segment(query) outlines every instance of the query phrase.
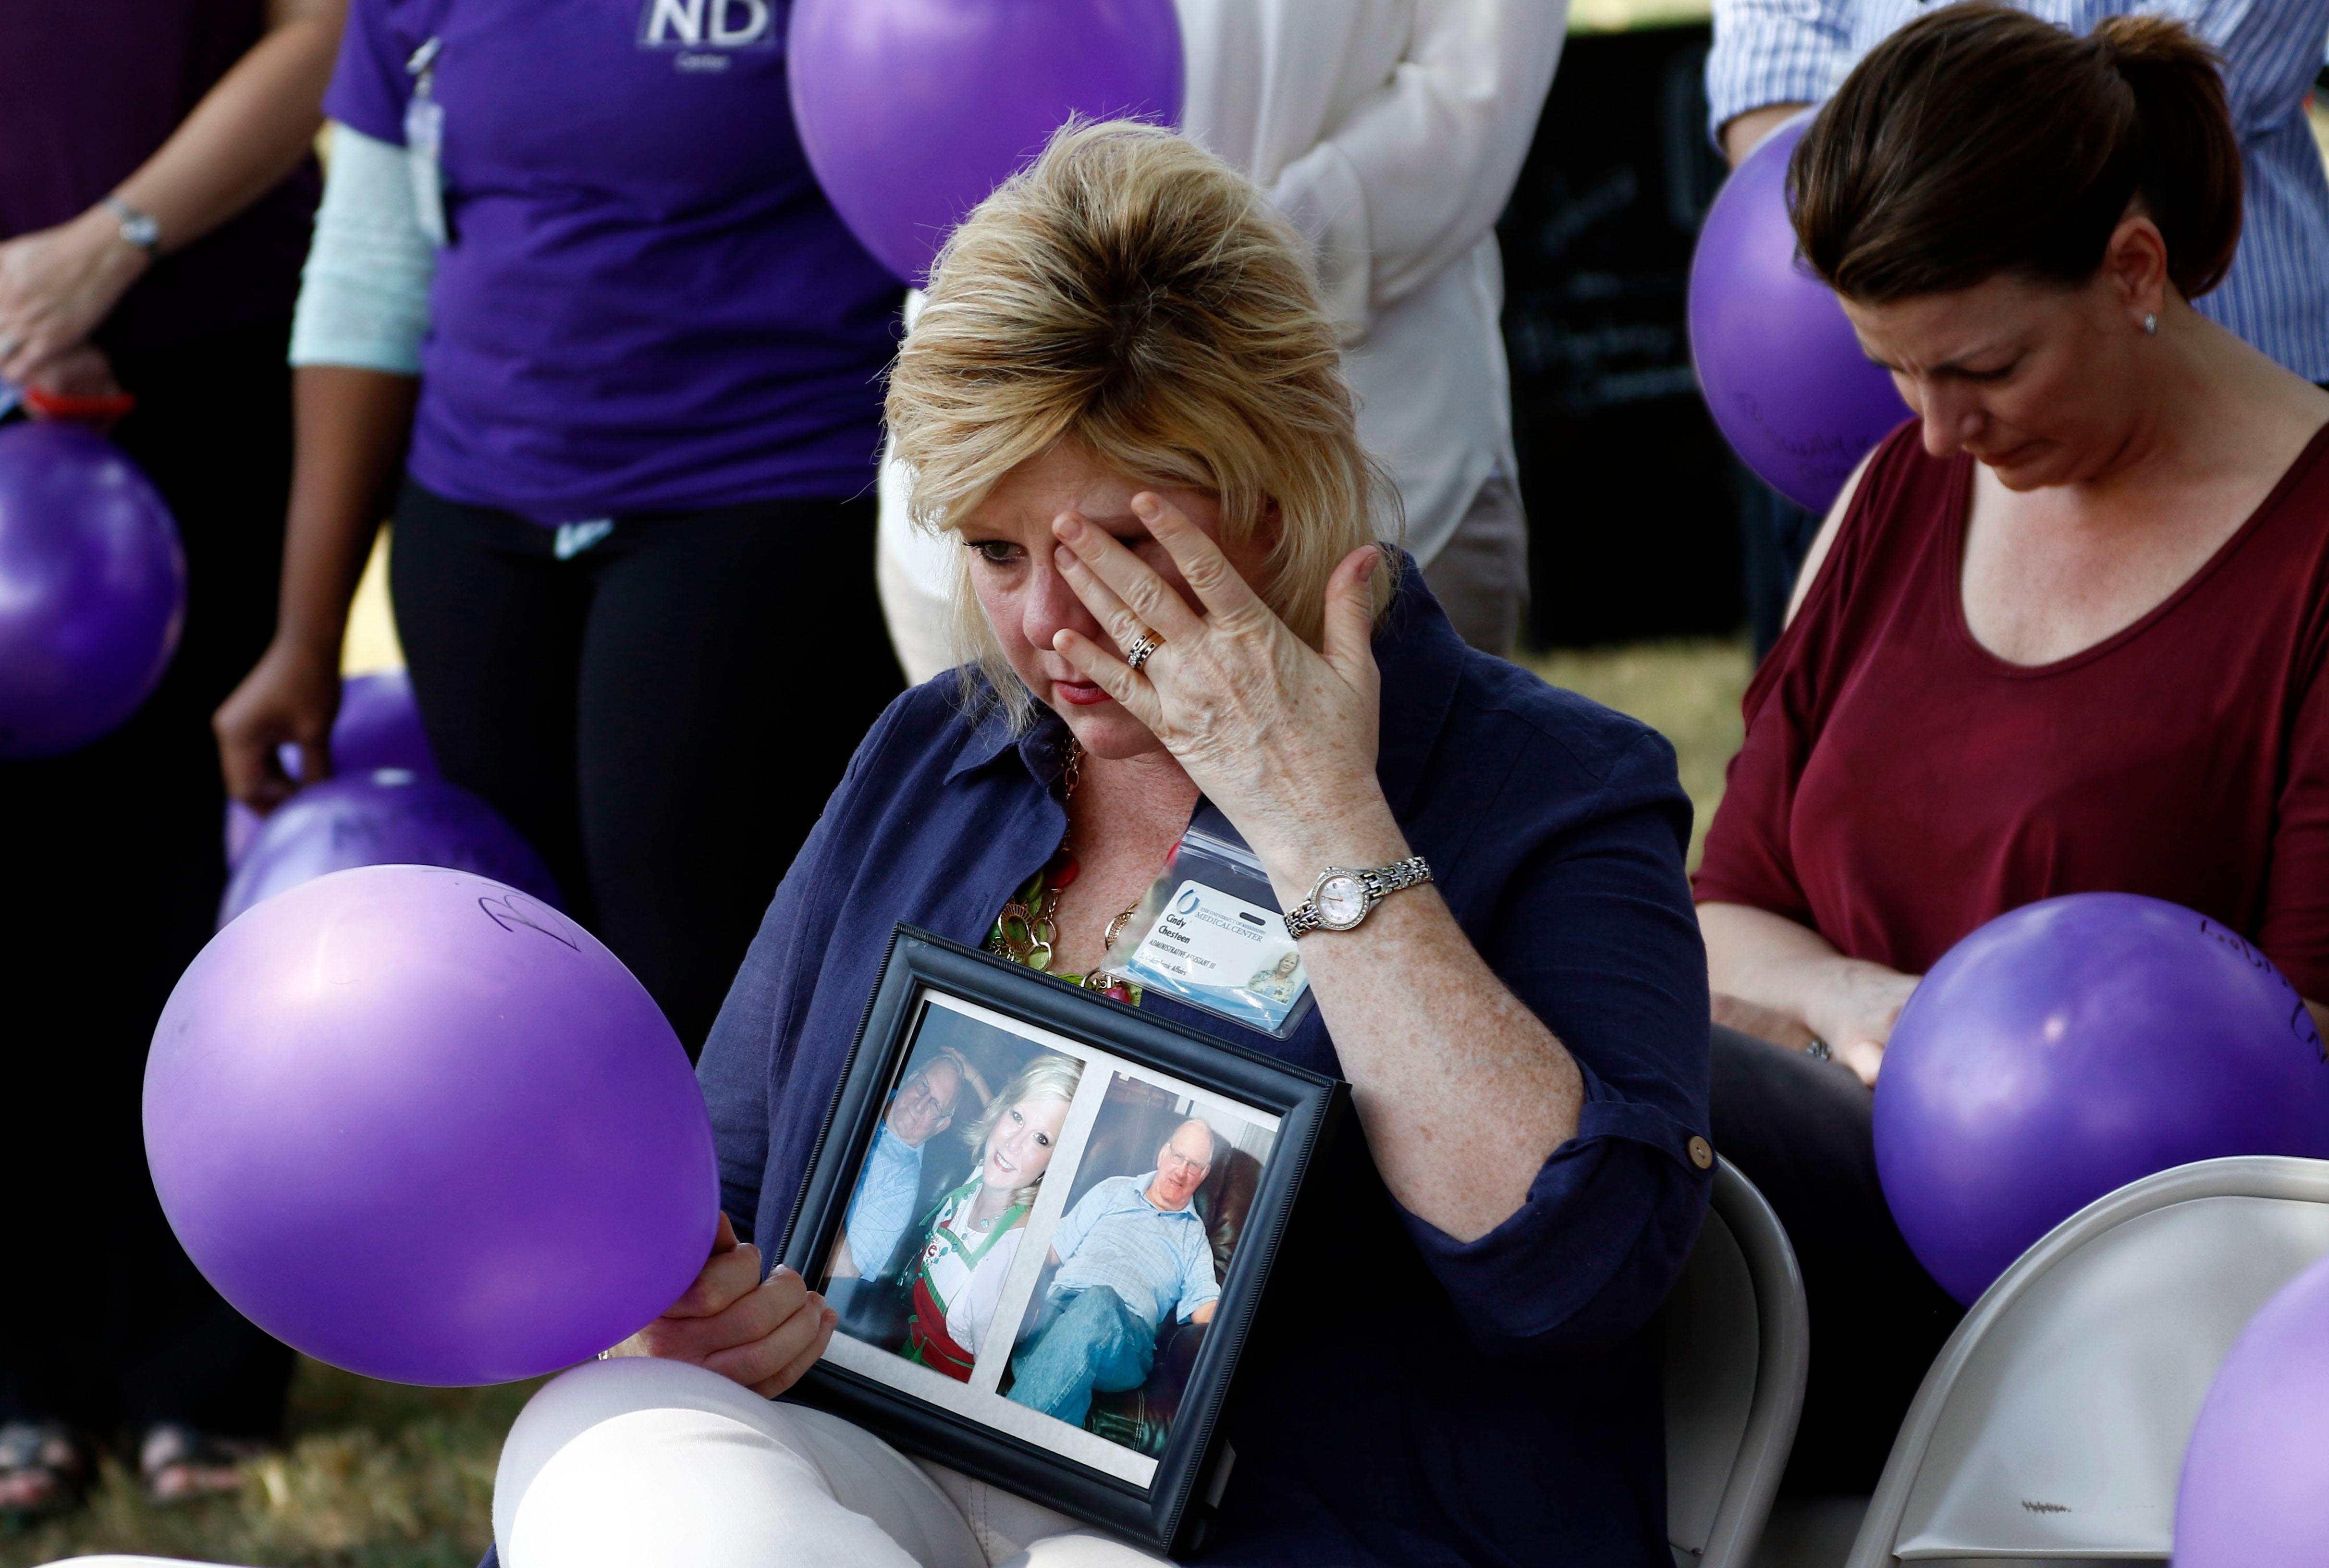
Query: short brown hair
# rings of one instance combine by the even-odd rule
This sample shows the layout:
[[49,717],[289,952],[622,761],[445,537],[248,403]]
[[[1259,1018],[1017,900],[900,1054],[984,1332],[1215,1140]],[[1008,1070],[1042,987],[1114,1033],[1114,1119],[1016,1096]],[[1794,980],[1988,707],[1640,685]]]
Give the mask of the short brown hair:
[[1893,33],[1861,61],[1796,147],[1787,176],[1791,213],[1805,261],[1843,297],[1874,305],[1964,288],[2004,274],[2070,286],[2086,282],[2099,269],[2109,236],[2136,199],[2164,237],[2171,281],[2189,299],[2220,283],[2235,254],[2242,212],[2241,160],[2214,53],[2178,23],[2147,15],[2107,18],[2085,38],[1992,0],[1970,0],[1926,15]]

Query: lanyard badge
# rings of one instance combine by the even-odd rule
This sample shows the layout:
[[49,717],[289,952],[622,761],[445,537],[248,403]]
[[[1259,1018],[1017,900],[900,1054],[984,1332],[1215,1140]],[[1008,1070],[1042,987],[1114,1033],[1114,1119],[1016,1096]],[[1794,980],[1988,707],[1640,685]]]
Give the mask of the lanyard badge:
[[1240,835],[1210,801],[1201,801],[1189,827],[1122,933],[1131,957],[1111,968],[1150,988],[1239,1025],[1282,1039],[1293,1034],[1315,1006],[1294,938],[1288,933],[1267,875]]
[[433,67],[441,50],[441,40],[432,35],[414,52],[406,68],[416,82],[404,113],[404,138],[419,227],[433,244],[442,248],[449,241],[442,194],[441,160],[444,109],[433,97]]

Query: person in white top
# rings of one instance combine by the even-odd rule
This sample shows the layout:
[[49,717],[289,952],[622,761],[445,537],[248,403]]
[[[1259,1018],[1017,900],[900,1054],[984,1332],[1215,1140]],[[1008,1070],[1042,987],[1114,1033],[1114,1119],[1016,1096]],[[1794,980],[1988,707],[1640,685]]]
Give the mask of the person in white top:
[[[1410,551],[1465,640],[1492,653],[1510,653],[1526,606],[1525,530],[1514,478],[1507,364],[1500,328],[1504,281],[1494,229],[1526,155],[1564,40],[1568,0],[1177,0],[1187,61],[1183,132],[1253,178],[1311,241],[1325,305],[1340,331],[1363,443],[1395,478],[1406,517],[1379,524]],[[891,634],[910,680],[919,682],[957,663],[948,638],[958,548],[915,531],[905,512],[902,477],[882,464],[879,581]]]

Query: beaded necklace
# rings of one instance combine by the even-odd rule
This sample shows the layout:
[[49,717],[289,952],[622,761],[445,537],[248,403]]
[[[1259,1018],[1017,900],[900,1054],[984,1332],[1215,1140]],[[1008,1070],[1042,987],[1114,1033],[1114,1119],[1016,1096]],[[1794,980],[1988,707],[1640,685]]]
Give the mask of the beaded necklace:
[[[1075,882],[1080,867],[1069,837],[1064,836],[1061,845],[1042,866],[1021,886],[999,914],[985,945],[990,953],[1050,975],[1057,933],[1056,911],[1061,893]],[[1052,978],[1134,1006],[1140,1005],[1143,988],[1123,977],[1101,968],[1087,975],[1056,974]],[[1062,770],[1062,805],[1070,802],[1080,775],[1081,747],[1071,738],[1066,742]],[[1136,902],[1112,918],[1104,935],[1104,950],[1109,951],[1138,907]]]

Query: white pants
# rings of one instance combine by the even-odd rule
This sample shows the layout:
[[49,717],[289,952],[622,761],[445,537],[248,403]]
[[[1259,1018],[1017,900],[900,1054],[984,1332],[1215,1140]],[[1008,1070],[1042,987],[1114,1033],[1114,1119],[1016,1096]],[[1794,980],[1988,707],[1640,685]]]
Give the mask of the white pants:
[[[1067,1516],[938,1466],[918,1464],[849,1422],[800,1406],[773,1403],[709,1371],[674,1362],[626,1357],[577,1367],[550,1383],[529,1402],[504,1442],[495,1482],[492,1522],[504,1568],[635,1568],[657,1562],[712,1568],[1144,1568],[1165,1560],[1080,1527]],[[103,1555],[69,1560],[75,1568],[154,1568],[161,1559]]]

